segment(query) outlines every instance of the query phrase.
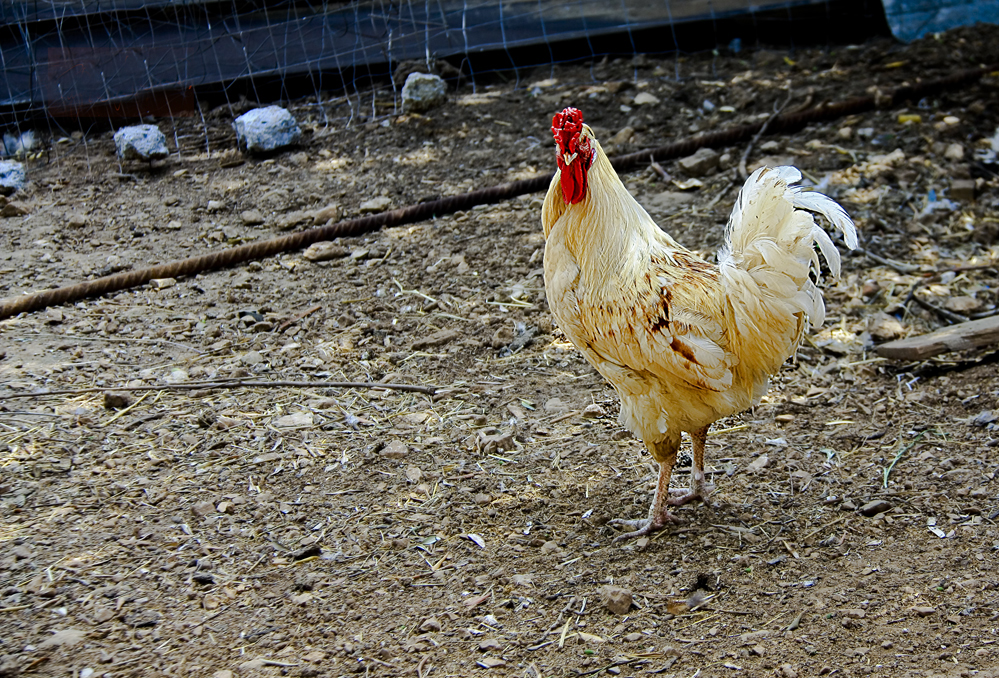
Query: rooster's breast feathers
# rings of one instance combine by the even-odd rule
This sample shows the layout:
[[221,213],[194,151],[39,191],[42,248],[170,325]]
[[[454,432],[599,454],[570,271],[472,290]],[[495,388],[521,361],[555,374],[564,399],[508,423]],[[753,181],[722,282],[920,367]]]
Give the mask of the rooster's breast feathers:
[[633,266],[622,266],[612,279],[597,287],[589,287],[580,281],[578,266],[559,267],[562,281],[554,281],[552,307],[569,339],[584,351],[598,369],[616,386],[626,392],[648,391],[650,380],[661,386],[679,380],[690,386],[710,391],[724,391],[732,387],[732,368],[737,359],[727,349],[727,337],[720,320],[726,311],[717,269],[686,250],[674,250],[659,246],[645,252]]

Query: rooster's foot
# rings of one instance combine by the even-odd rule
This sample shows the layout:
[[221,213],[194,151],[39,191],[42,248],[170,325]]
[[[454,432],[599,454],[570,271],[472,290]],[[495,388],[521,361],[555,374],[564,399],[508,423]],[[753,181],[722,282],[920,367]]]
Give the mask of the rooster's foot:
[[708,498],[715,489],[713,485],[703,483],[687,490],[675,489],[671,488],[670,492],[679,495],[667,499],[667,504],[673,506],[682,506],[688,503],[699,500],[710,505]]
[[662,515],[641,519],[614,519],[608,522],[609,525],[618,526],[632,530],[616,537],[613,541],[613,543],[623,542],[636,537],[649,536],[665,528],[668,523],[676,523],[677,519],[665,510]]

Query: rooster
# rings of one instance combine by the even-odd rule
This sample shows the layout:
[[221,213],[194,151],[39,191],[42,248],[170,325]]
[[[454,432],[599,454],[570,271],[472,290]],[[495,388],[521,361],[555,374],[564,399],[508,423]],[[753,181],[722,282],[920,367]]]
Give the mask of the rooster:
[[[795,186],[802,176],[794,167],[760,168],[746,180],[731,214],[717,264],[710,263],[682,246],[660,228],[625,188],[579,110],[569,107],[553,117],[557,169],[541,211],[546,244],[544,268],[547,299],[559,327],[617,392],[621,401],[620,423],[641,438],[659,467],[658,485],[647,519],[610,521],[628,530],[614,541],[652,534],[675,520],[667,508],[708,498],[703,462],[706,433],[713,422],[754,405],[766,393],[769,379],[796,350],[808,324],[818,328],[824,320],[824,302],[810,271],[820,268],[816,244],[834,276],[840,275],[840,255],[827,233],[815,223],[812,212],[823,216],[841,231],[849,249],[858,246],[855,226],[842,207],[824,195]],[[669,485],[683,430],[692,437],[692,470],[689,490],[671,498]]]

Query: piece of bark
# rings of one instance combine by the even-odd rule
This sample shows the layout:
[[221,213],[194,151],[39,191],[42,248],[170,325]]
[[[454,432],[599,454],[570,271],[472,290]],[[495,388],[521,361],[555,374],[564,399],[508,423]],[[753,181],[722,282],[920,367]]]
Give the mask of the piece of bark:
[[927,334],[886,343],[876,347],[876,352],[883,357],[908,360],[922,360],[943,353],[974,348],[999,343],[999,315],[987,318],[965,322],[946,327]]

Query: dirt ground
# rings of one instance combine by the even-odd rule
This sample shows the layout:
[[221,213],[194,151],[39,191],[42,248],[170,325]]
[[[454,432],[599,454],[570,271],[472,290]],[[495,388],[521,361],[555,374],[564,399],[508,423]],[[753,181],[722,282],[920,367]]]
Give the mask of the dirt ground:
[[[645,516],[657,471],[642,445],[616,424],[616,395],[554,328],[544,299],[539,194],[337,243],[333,259],[313,263],[298,252],[228,270],[162,283],[0,321],[0,676],[526,676],[999,676],[999,451],[996,360],[989,349],[910,363],[880,359],[873,346],[997,309],[999,183],[989,141],[999,125],[998,75],[938,97],[757,141],[747,165],[793,163],[855,216],[868,255],[846,256],[842,280],[827,282],[828,321],[783,369],[759,407],[716,424],[706,452],[717,506],[689,505],[677,510],[684,523],[647,541],[614,545],[608,518]],[[422,116],[394,114],[390,88],[290,104],[307,131],[302,148],[261,161],[237,154],[227,106],[200,117],[158,121],[176,152],[157,168],[118,164],[108,132],[52,136],[42,157],[28,162],[30,186],[12,199],[28,213],[0,221],[2,293],[9,296],[184,257],[309,226],[319,209],[352,218],[373,198],[392,208],[553,171],[550,116],[572,104],[621,153],[789,110],[998,60],[997,29],[977,27],[901,46],[885,41],[857,47],[609,61],[524,71],[462,86],[445,105]],[[722,170],[691,180],[676,161],[626,174],[627,186],[677,240],[707,255],[717,247],[738,187],[743,146],[723,150]],[[283,381],[285,385],[101,392],[99,388],[201,383]],[[423,385],[431,392],[293,385],[331,381]],[[685,486],[689,468],[679,468],[673,483]],[[45,389],[69,394],[21,397]]]

